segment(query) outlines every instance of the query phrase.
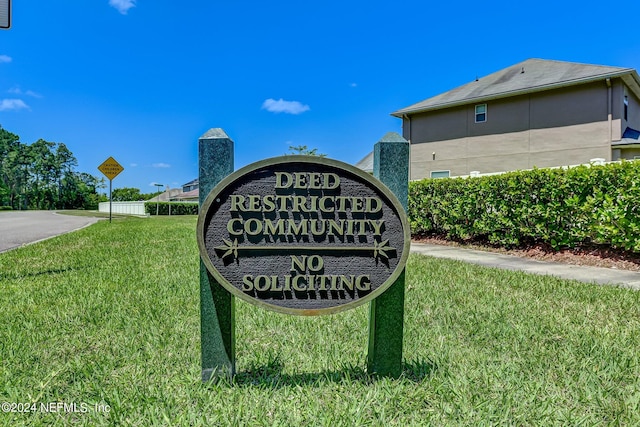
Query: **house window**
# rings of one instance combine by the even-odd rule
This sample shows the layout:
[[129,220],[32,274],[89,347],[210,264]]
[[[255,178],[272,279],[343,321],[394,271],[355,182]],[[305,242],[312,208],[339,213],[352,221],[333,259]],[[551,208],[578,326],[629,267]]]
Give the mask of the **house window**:
[[628,96],[624,96],[624,120],[628,120]]
[[431,171],[430,173],[430,177],[433,178],[446,178],[450,177],[450,171],[448,170],[442,170],[440,171]]
[[480,104],[475,106],[475,122],[478,123],[486,122],[487,116],[487,104]]

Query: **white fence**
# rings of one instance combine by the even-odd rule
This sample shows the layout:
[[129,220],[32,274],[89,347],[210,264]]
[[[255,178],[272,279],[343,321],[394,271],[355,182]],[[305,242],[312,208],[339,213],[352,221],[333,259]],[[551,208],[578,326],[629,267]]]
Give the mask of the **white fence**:
[[[621,160],[610,161],[606,162],[604,158],[595,158],[590,160],[590,163],[588,163],[577,165],[571,165],[541,168],[539,169],[567,169],[580,166],[596,166],[608,164],[621,163]],[[471,171],[469,175],[452,176],[451,178],[469,178],[487,176],[499,175],[504,174],[511,171],[496,172],[488,173],[480,173],[480,171]],[[636,161],[634,160],[624,160],[627,161]],[[534,170],[532,169],[524,169],[527,170]]]
[[[145,210],[145,201],[127,201],[125,202],[112,202],[112,213],[117,214],[142,215],[141,216],[146,215]],[[100,202],[99,205],[99,212],[109,213],[109,202]]]

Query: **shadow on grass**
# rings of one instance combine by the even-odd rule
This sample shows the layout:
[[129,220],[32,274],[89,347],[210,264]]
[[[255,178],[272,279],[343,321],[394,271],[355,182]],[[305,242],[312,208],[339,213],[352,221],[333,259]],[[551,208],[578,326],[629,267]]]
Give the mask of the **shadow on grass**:
[[63,268],[52,268],[44,270],[19,273],[10,274],[10,273],[0,273],[0,279],[5,280],[16,280],[35,277],[45,275],[52,275],[65,273],[71,271],[75,271],[83,268],[71,267],[65,267]]
[[[284,364],[279,357],[273,357],[268,360],[266,364],[250,366],[247,370],[236,373],[232,380],[225,377],[212,378],[207,384],[245,387],[250,386],[266,387],[275,389],[292,386],[318,386],[329,383],[346,383],[357,382],[365,384],[371,384],[384,378],[374,374],[369,374],[361,367],[353,365],[341,365],[339,369],[320,372],[301,373],[291,374],[284,373]],[[431,376],[438,369],[438,365],[431,360],[418,359],[403,363],[403,371],[400,377],[391,380],[419,382]]]

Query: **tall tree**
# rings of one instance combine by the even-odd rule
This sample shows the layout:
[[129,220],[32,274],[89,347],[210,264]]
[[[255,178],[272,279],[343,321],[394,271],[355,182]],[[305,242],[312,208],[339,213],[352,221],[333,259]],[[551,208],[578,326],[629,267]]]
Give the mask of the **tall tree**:
[[5,130],[0,125],[0,205],[6,205],[13,206],[13,199],[16,193],[15,159],[17,150],[20,143],[17,135]]
[[59,143],[56,150],[55,157],[55,163],[56,165],[58,193],[57,198],[59,207],[63,209],[73,207],[70,202],[73,198],[72,191],[76,191],[72,184],[76,178],[73,170],[78,164],[76,159],[64,143]]
[[141,193],[140,189],[136,188],[122,187],[124,188],[117,188],[112,191],[112,201],[145,201],[150,200],[154,197],[162,193],[163,192],[145,193]]
[[304,155],[322,157],[326,157],[327,155],[328,154],[319,153],[317,152],[317,148],[310,149],[305,145],[301,145],[297,146],[289,146],[289,151],[291,152],[284,155]]
[[96,208],[100,198],[96,189],[104,187],[104,180],[88,174],[78,173],[73,170],[79,163],[65,144],[51,142],[41,139],[30,145],[21,143],[18,136],[0,127],[0,205],[10,206],[14,209],[25,209]]
[[33,161],[31,164],[31,183],[30,190],[32,194],[31,202],[33,207],[37,209],[50,209],[55,207],[54,192],[53,184],[55,183],[57,174],[54,150],[56,144],[43,139],[39,139],[30,146],[33,157]]
[[29,189],[30,166],[33,162],[33,158],[30,146],[18,142],[12,151],[8,155],[7,161],[9,172],[7,183],[10,191],[10,200],[12,208],[24,209],[28,209],[30,196]]

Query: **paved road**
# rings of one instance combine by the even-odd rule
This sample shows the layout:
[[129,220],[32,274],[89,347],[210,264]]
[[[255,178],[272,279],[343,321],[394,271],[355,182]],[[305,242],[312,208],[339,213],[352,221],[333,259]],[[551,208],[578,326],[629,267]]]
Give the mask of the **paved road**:
[[99,220],[98,218],[74,216],[68,215],[58,214],[52,211],[8,211],[6,212],[0,212],[0,252],[2,252],[22,246],[22,245],[45,239],[79,229],[94,223]]

